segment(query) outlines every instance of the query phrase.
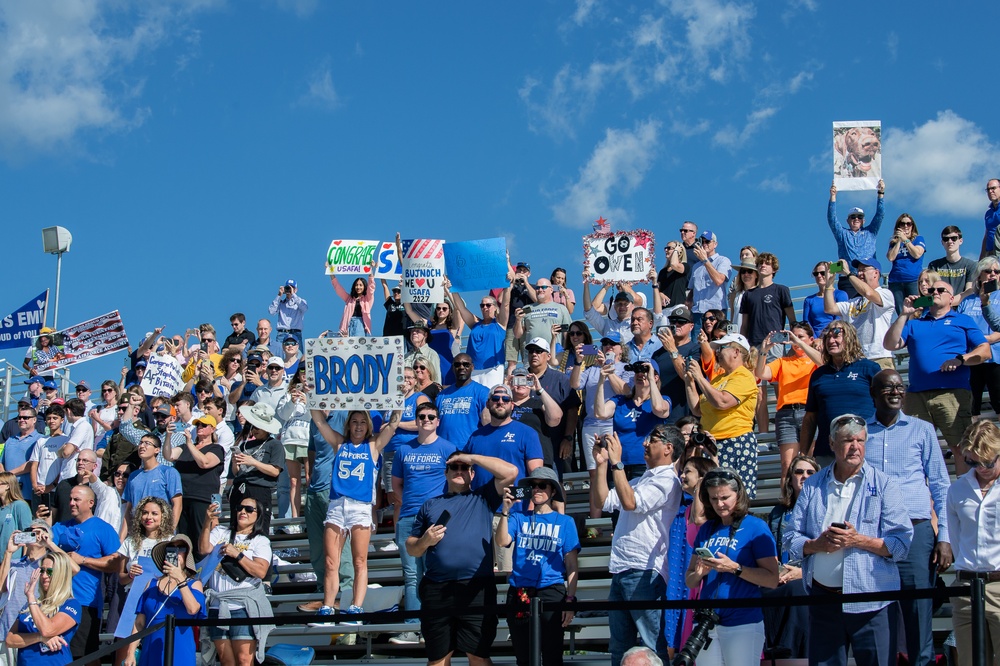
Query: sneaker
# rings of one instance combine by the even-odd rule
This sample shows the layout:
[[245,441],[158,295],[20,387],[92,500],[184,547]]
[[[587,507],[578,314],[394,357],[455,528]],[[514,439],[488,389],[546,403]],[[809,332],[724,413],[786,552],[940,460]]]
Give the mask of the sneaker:
[[411,631],[407,631],[395,635],[389,639],[389,643],[399,645],[415,645],[421,642],[421,637],[415,632]]
[[[366,613],[362,607],[351,604],[346,612],[347,615],[353,615]],[[342,623],[345,624],[356,625],[360,625],[364,623],[359,620],[350,620],[345,618]]]
[[322,601],[316,601],[312,602],[309,602],[297,605],[297,609],[301,612],[308,613],[314,613],[319,611],[323,607]]
[[379,551],[384,552],[395,552],[399,550],[398,545],[394,541],[390,541],[385,545],[380,548],[379,547]]
[[315,627],[331,627],[337,624],[333,621],[334,613],[334,609],[329,606],[322,606],[318,611],[318,615],[327,616],[331,619],[329,622],[320,621],[308,623],[308,626]]
[[285,529],[285,533],[291,535],[299,534],[302,533],[302,526],[297,524],[290,524]]

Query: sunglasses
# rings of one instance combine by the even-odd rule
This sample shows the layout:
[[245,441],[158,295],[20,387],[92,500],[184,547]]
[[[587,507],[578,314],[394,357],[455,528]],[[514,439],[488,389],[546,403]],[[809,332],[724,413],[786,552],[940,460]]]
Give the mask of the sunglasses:
[[432,421],[437,420],[438,416],[433,414],[420,414],[416,416],[416,420],[423,421]]
[[691,233],[695,233],[695,231],[694,230],[686,229],[681,228],[680,230],[679,228],[679,233],[684,234]]
[[532,482],[528,484],[530,489],[534,492],[540,490],[547,491],[551,489],[551,484],[547,482]]
[[710,471],[705,475],[704,480],[709,481],[713,479],[721,479],[727,481],[734,481],[738,479],[737,475],[725,470],[716,469]]
[[126,479],[130,476],[128,472],[123,472],[117,471],[113,474],[115,478],[122,478]]
[[462,367],[472,367],[473,363],[470,361],[453,361],[453,366]]
[[845,329],[838,327],[834,327],[836,328],[832,328],[828,329],[830,333],[831,336],[839,336],[843,334],[844,330]]
[[706,321],[718,321],[717,317],[709,315],[705,315],[707,316],[703,316],[703,320]]
[[53,575],[54,569],[52,568],[39,568],[40,574],[44,574],[50,577]]
[[955,235],[951,235],[947,236],[944,236],[941,238],[942,242],[956,242],[962,238],[961,236]]
[[102,389],[102,394],[105,393],[112,393],[116,392],[114,390],[109,388]]
[[817,471],[811,467],[809,468],[799,469],[795,469],[792,473],[796,476],[800,476],[804,475],[809,476],[813,475]]
[[481,303],[480,306],[480,308],[489,308],[494,306],[494,304],[492,303]]
[[811,273],[814,277],[818,277],[827,274],[826,271],[815,271]]
[[512,402],[512,397],[505,395],[491,395],[490,398],[491,401],[497,403],[508,403]]
[[949,293],[949,290],[945,287],[933,287],[928,290],[928,293],[932,293],[941,294]]
[[467,471],[471,470],[471,465],[464,463],[449,463],[446,468],[450,471]]
[[238,512],[244,512],[242,513],[252,514],[257,512],[256,506],[250,505],[240,505]]
[[988,463],[972,460],[965,456],[964,460],[967,465],[971,468],[981,467],[985,469],[994,469],[997,463],[998,458],[994,458],[992,462]]
[[424,366],[416,365],[414,366],[414,370],[422,370],[426,371],[428,367]]
[[856,219],[861,220],[865,219],[863,215],[849,215],[847,219],[850,220],[854,220]]
[[860,417],[851,415],[852,416],[843,416],[835,419],[832,425],[834,429],[845,424],[852,423],[856,425],[865,426],[866,424],[864,420]]
[[25,421],[30,420],[36,418],[35,416],[26,416],[18,415],[15,420],[21,421]]
[[739,272],[740,275],[751,275],[756,273],[756,271],[749,269],[741,269]]
[[584,332],[583,331],[575,330],[570,330],[572,331],[568,331],[568,335],[571,336],[584,336]]
[[436,311],[449,310],[451,309],[447,306],[438,306],[434,308]]
[[540,290],[551,289],[551,286],[545,285],[540,285],[536,287],[536,290]]

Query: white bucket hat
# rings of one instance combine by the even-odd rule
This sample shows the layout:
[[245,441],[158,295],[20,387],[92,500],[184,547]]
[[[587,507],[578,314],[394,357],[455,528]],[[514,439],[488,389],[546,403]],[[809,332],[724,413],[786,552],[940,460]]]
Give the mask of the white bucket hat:
[[264,403],[259,403],[252,405],[244,405],[239,408],[239,413],[251,424],[271,434],[277,434],[281,429],[281,424],[275,417],[274,409],[268,404]]

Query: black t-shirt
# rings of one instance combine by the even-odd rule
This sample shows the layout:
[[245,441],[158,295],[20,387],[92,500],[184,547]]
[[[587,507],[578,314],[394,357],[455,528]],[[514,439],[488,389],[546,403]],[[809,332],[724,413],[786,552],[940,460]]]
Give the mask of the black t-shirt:
[[442,385],[433,382],[426,387],[422,389],[417,390],[427,396],[432,403],[435,402],[438,395],[442,389]]
[[509,315],[507,325],[507,330],[512,330],[516,320],[515,313],[517,308],[522,308],[533,303],[528,293],[527,289],[519,284],[515,284],[511,289]]
[[760,287],[744,292],[740,310],[747,323],[747,338],[750,344],[755,346],[760,345],[770,332],[783,329],[785,320],[785,308],[793,306],[789,290],[785,285],[773,284],[767,287]]
[[659,271],[657,278],[659,292],[665,295],[669,298],[669,306],[672,307],[685,304],[688,277],[688,273],[679,273],[665,267]]
[[384,306],[386,312],[383,327],[383,336],[405,336],[405,318],[406,318],[404,306],[401,302],[397,304],[392,297],[386,299]]
[[[50,507],[54,512],[53,523],[60,521],[68,520],[71,518],[70,507],[70,497],[72,489],[79,485],[86,485],[80,483],[75,475],[74,477],[60,481],[56,486],[56,507]],[[45,501],[43,496],[42,502]]]
[[[687,400],[683,378],[677,375],[670,353],[661,348],[652,354],[652,359],[657,365],[660,378],[660,391],[662,395],[670,400],[672,409],[679,406],[687,406]],[[700,361],[701,346],[693,336],[688,343],[678,346],[678,353],[685,359],[689,356]]]
[[[541,430],[545,437],[549,438],[553,447],[553,455],[557,455],[559,447],[566,431],[566,422],[569,414],[578,412],[581,401],[576,390],[572,389],[568,376],[550,368],[538,379],[541,386],[563,410],[563,417],[558,425],[554,427],[547,426],[542,419]],[[545,444],[543,439],[542,445],[544,450]]]
[[206,502],[210,501],[212,494],[219,492],[221,478],[224,466],[225,452],[222,446],[218,444],[210,444],[200,449],[203,454],[215,454],[220,461],[218,465],[210,468],[201,468],[195,460],[188,447],[184,446],[179,457],[174,463],[174,467],[181,477],[184,498]]
[[555,447],[561,442],[553,442],[550,436],[542,430],[545,422],[541,398],[535,395],[519,405],[515,405],[512,411],[512,419],[531,428],[538,434],[543,453],[543,464],[549,467],[553,465]]
[[688,246],[682,243],[685,249],[687,261],[688,269],[686,275],[690,276],[691,271],[691,267],[695,266],[699,261],[697,257],[694,253],[695,244]]
[[241,344],[239,343],[245,340],[247,344],[243,349],[248,350],[257,344],[255,335],[245,328],[241,334],[230,334],[224,341],[223,349],[227,348],[231,346]]
[[[271,437],[266,440],[251,440],[242,442],[235,448],[234,452],[249,454],[257,460],[265,464],[276,466],[280,469],[285,469],[285,455],[283,446],[278,439]],[[233,464],[236,468],[232,484],[236,487],[243,483],[260,487],[275,488],[277,484],[277,477],[272,477],[263,473],[255,467],[245,466],[241,468]]]

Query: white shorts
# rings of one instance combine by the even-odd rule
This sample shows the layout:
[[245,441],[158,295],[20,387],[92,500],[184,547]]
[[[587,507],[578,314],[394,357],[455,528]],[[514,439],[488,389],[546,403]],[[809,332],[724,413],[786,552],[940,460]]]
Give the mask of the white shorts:
[[596,469],[596,463],[593,454],[594,439],[596,435],[603,435],[610,434],[613,430],[613,423],[609,421],[608,422],[592,426],[583,426],[582,431],[583,452],[586,464],[586,469],[589,471]]
[[375,529],[372,513],[373,507],[372,503],[362,502],[346,497],[336,499],[330,500],[324,523],[335,528],[348,531],[355,527],[362,527],[370,529]]

